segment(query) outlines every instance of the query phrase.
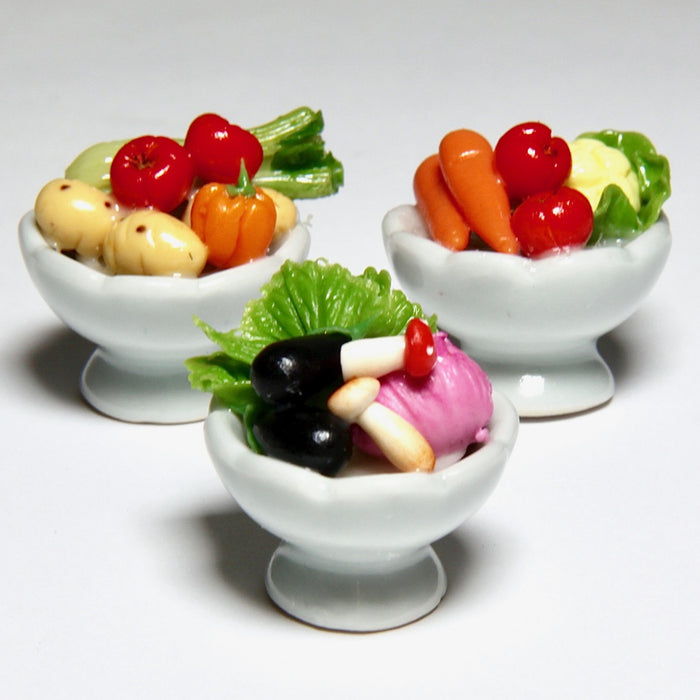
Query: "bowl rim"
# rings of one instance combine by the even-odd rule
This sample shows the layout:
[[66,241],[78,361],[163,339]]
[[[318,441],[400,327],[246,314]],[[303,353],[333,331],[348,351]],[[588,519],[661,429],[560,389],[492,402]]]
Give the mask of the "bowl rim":
[[130,294],[147,286],[149,296],[175,295],[189,298],[233,285],[258,283],[261,278],[269,278],[285,259],[298,257],[298,251],[302,251],[305,258],[310,244],[310,234],[308,224],[299,219],[293,228],[283,234],[284,238],[270,254],[246,264],[224,270],[217,270],[197,278],[123,274],[111,275],[64,254],[52,247],[42,234],[36,223],[33,209],[23,214],[19,224],[19,238],[21,251],[26,263],[32,261],[34,267],[40,268],[55,277],[63,280],[71,286],[82,287],[95,293]]
[[[490,250],[473,250],[452,251],[430,238],[416,206],[412,204],[401,204],[386,212],[382,222],[383,241],[388,257],[393,260],[391,249],[394,244],[410,248],[424,265],[431,264],[470,268],[478,263],[480,267],[487,265],[491,268],[507,270],[508,275],[521,275],[532,281],[535,275],[554,274],[560,267],[584,264],[586,269],[606,265],[631,264],[656,253],[668,253],[671,243],[671,232],[668,218],[665,212],[661,212],[657,221],[650,227],[631,240],[572,250],[532,259],[521,255],[509,255]],[[403,227],[398,223],[402,217],[411,224]]]
[[[488,441],[453,464],[429,473],[407,473],[353,474],[344,476],[328,477],[309,469],[261,454],[254,453],[246,443],[243,428],[238,416],[225,407],[213,401],[204,425],[206,445],[218,471],[262,482],[271,481],[279,489],[300,494],[304,500],[315,504],[366,499],[369,492],[376,499],[397,497],[417,492],[430,497],[439,497],[448,493],[455,484],[478,481],[497,467],[502,468],[512,451],[519,429],[519,417],[510,400],[501,392],[494,390],[492,394],[494,406],[493,415],[488,425],[490,434]],[[254,473],[247,468],[251,459],[256,461],[256,469]]]

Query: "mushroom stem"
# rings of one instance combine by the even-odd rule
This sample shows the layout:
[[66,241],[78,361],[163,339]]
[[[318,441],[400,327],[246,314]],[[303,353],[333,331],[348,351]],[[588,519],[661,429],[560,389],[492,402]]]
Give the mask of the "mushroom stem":
[[391,463],[401,471],[433,471],[435,464],[434,451],[428,442],[414,426],[394,411],[375,401],[380,387],[379,381],[371,377],[359,377],[350,380],[333,393],[328,401],[328,407],[331,412],[349,422],[355,423],[364,429]]

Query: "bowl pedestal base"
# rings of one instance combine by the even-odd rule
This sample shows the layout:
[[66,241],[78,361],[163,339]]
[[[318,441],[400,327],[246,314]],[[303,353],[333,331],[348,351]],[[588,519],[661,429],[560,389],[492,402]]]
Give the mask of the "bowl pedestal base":
[[488,353],[481,355],[478,349],[466,348],[467,352],[476,360],[488,375],[494,387],[505,394],[515,406],[520,418],[549,417],[576,413],[597,407],[607,402],[613,397],[615,386],[612,372],[597,351],[594,342],[569,354],[559,354],[549,357],[543,354],[536,358],[522,358],[494,359],[493,355]]
[[188,372],[183,362],[161,362],[157,365],[140,366],[139,362],[130,362],[98,347],[89,359],[83,370],[80,383],[81,392],[86,401],[99,412],[122,421],[139,423],[176,424],[203,420],[208,413],[211,397],[205,393],[192,389],[188,380]]
[[445,570],[431,546],[426,546],[407,552],[376,557],[345,559],[330,558],[283,542],[274,553],[268,566],[266,584],[269,596],[282,609],[295,618],[318,627],[345,631],[366,632],[390,629],[412,622],[426,615],[436,608],[447,590]]

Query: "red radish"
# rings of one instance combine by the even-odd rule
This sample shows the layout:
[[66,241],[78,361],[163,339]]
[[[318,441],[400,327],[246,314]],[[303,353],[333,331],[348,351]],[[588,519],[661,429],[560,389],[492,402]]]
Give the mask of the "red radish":
[[503,134],[497,143],[494,151],[496,168],[503,179],[511,202],[516,204],[529,196],[541,191],[558,189],[566,180],[571,170],[572,158],[568,144],[561,137],[553,137],[550,127],[538,122],[527,122],[513,127]]
[[512,217],[512,226],[521,247],[522,254],[528,257],[536,257],[550,251],[555,251],[584,245],[592,233],[594,221],[592,208],[587,198],[580,192],[568,187],[562,187],[554,192],[542,192],[527,198],[514,211]]
[[189,193],[194,179],[194,166],[189,152],[175,141],[167,137],[146,135],[129,141],[116,152],[110,167],[110,177],[113,193],[119,202],[128,207],[152,207],[169,213],[185,200]]

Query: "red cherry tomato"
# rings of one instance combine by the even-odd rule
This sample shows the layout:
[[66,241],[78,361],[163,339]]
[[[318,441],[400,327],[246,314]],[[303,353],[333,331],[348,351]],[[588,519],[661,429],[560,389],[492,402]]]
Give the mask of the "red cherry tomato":
[[236,184],[239,178],[241,158],[245,161],[248,176],[252,179],[262,163],[263,157],[263,150],[259,141],[252,133],[230,123],[219,115],[208,113],[199,116],[193,120],[188,129],[185,139],[185,146],[191,153],[194,161],[196,174],[206,182],[216,182],[226,184]]
[[436,362],[437,358],[433,336],[429,325],[419,318],[412,318],[408,325],[405,334],[404,367],[408,374],[415,377],[423,377],[430,373]]
[[558,189],[566,180],[570,173],[572,162],[569,146],[562,138],[552,136],[551,129],[544,124],[537,122],[527,122],[513,127],[501,136],[494,150],[495,166],[503,180],[512,203],[517,203],[529,196],[542,191]]
[[511,223],[514,233],[521,245],[521,252],[528,257],[535,257],[547,252],[560,250],[584,245],[592,233],[594,223],[593,210],[587,198],[580,191],[567,187],[562,187],[554,192],[542,192],[527,198],[513,212]]
[[185,200],[189,193],[194,179],[194,166],[189,152],[175,141],[166,137],[146,135],[129,141],[116,153],[110,167],[110,176],[113,193],[119,202],[129,207],[153,207],[165,212],[170,212]]

